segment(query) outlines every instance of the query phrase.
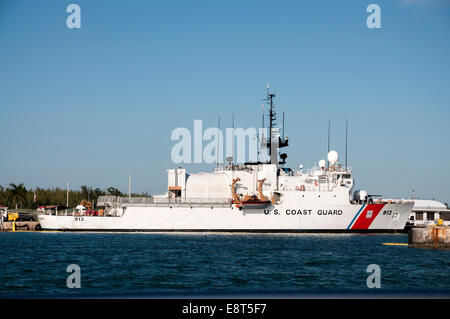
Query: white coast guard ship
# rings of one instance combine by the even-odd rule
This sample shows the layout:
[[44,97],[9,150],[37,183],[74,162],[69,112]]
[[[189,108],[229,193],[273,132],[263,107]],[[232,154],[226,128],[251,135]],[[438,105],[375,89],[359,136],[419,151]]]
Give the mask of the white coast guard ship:
[[330,151],[327,156],[328,161],[321,160],[317,166],[307,170],[302,168],[295,170],[285,167],[287,154],[279,154],[279,149],[288,146],[288,137],[280,136],[279,129],[275,127],[274,94],[268,94],[267,99],[269,106],[270,136],[263,140],[261,147],[266,149],[270,158],[267,162],[248,163],[237,165],[230,162],[207,173],[187,174],[185,168],[168,169],[168,193],[150,198],[128,198],[109,196],[99,197],[98,205],[105,207],[104,213],[96,216],[87,216],[82,213],[70,213],[62,212],[52,215],[42,214],[38,216],[42,229],[47,230],[79,231],[156,232],[198,232],[203,231],[228,232],[395,232],[403,230],[414,205],[414,201],[384,201],[380,198],[375,200],[363,190],[353,192],[354,181],[351,169],[339,163],[338,152]]

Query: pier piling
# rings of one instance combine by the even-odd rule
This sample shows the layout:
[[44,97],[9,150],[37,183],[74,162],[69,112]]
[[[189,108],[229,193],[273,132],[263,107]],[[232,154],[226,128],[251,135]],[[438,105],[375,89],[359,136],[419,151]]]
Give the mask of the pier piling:
[[428,227],[423,227],[411,228],[408,233],[408,242],[409,246],[416,247],[441,248],[450,248],[450,227],[442,226],[430,226]]

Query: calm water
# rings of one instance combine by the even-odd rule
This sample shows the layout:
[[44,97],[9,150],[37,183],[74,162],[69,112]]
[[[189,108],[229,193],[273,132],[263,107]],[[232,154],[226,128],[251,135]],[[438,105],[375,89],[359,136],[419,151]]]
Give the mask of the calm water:
[[[0,261],[0,294],[10,296],[22,294],[75,294],[80,293],[93,294],[116,293],[120,294],[171,293],[245,291],[270,292],[284,291],[289,292],[313,289],[326,291],[330,289],[366,289],[366,269],[369,264],[378,264],[381,268],[381,288],[415,290],[431,288],[450,288],[450,251],[407,248],[403,246],[383,246],[385,242],[407,242],[407,235],[309,235],[161,234],[41,233],[0,233],[0,241],[3,251]],[[66,285],[67,274],[66,267],[70,264],[78,264],[81,268],[81,289],[68,289]]]

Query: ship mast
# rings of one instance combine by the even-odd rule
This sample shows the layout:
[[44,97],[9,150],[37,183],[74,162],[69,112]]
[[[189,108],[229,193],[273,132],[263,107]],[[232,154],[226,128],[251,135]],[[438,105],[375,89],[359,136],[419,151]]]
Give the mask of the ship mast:
[[[267,137],[266,142],[262,145],[267,148],[270,159],[269,163],[278,165],[285,165],[287,156],[285,153],[278,155],[279,148],[288,146],[288,138],[284,136],[284,112],[283,115],[283,135],[281,138],[279,130],[276,130],[276,116],[274,99],[276,95],[275,93],[270,93],[268,84],[267,87],[267,95],[264,100],[269,106],[269,133]],[[281,158],[281,162],[279,158],[279,157]]]
[[269,115],[269,121],[270,129],[269,127],[270,137],[268,143],[269,152],[269,156],[273,155],[272,154],[272,143],[273,133],[273,129],[276,123],[275,122],[276,118],[276,114],[274,111],[274,106],[273,99],[275,96],[275,94],[273,93],[269,93],[268,91],[267,98],[270,104]]

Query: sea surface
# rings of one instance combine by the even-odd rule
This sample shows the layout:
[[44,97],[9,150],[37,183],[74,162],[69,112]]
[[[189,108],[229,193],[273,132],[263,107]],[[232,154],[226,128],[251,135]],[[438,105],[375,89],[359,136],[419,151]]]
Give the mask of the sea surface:
[[[14,233],[0,233],[2,252],[0,259],[0,295],[11,297],[24,295],[39,296],[68,296],[87,294],[102,296],[115,295],[178,294],[202,293],[207,295],[231,292],[289,293],[313,290],[326,292],[335,289],[347,289],[353,291],[367,291],[367,267],[372,264],[380,265],[381,273],[380,280],[382,289],[395,290],[420,291],[424,289],[442,289],[450,291],[450,250],[418,249],[405,246],[387,246],[382,243],[407,243],[407,235],[310,234],[220,234],[210,233],[188,234],[118,233],[76,233],[18,232]],[[67,279],[73,273],[65,271],[71,263],[80,266],[80,288],[67,288]]]

